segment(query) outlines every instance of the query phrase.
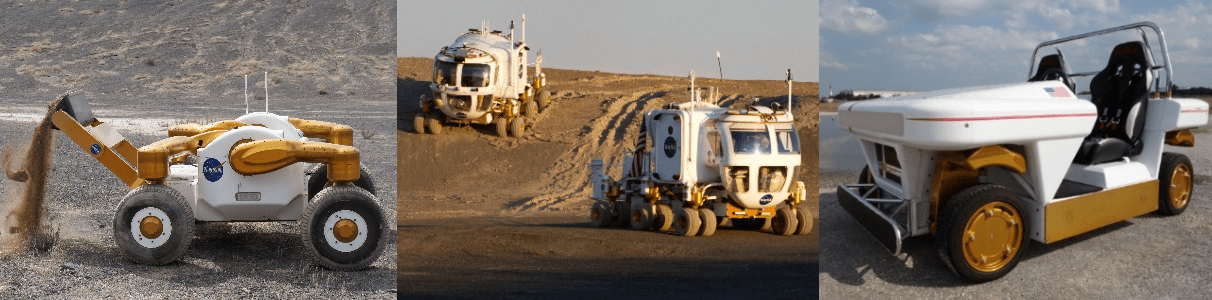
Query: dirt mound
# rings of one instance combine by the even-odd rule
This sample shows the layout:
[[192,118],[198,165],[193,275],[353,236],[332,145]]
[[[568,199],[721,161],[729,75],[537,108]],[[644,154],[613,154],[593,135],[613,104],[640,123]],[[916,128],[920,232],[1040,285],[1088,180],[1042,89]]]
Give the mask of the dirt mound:
[[[53,130],[51,126],[51,117],[59,102],[63,100],[66,95],[60,95],[50,106],[46,114],[34,129],[30,143],[22,160],[17,160],[11,155],[13,147],[6,147],[2,154],[0,163],[4,166],[6,176],[11,180],[23,183],[20,198],[10,199],[9,209],[4,214],[3,243],[0,247],[0,253],[7,254],[15,252],[28,245],[33,241],[41,238],[41,233],[43,226],[44,200],[48,175],[52,167],[51,150],[53,143]],[[17,161],[22,161],[20,170],[14,170],[10,168]]]
[[[553,90],[553,104],[528,125],[528,136],[521,139],[496,137],[489,126],[450,127],[441,136],[413,134],[412,117],[420,112],[417,97],[427,93],[432,60],[425,58],[398,58],[397,62],[398,140],[398,154],[401,218],[443,218],[472,215],[511,215],[550,212],[565,214],[584,212],[589,205],[589,161],[602,157],[610,167],[607,172],[619,177],[622,154],[634,146],[643,112],[666,104],[689,101],[688,80],[682,77],[619,74],[544,68],[547,78],[547,88]],[[799,128],[803,160],[797,180],[805,181],[811,191],[817,182],[817,83],[796,82],[793,87],[793,106]],[[698,78],[695,84],[702,88],[715,87],[718,91],[714,100],[722,106],[735,107],[786,101],[787,85],[783,80],[726,80]],[[811,199],[805,206],[815,209],[816,201]],[[784,74],[778,69],[771,77],[778,78]]]

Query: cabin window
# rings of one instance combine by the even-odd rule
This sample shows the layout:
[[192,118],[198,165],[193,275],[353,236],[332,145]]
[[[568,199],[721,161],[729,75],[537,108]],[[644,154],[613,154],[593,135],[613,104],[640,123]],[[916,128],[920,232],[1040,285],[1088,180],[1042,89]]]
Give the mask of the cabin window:
[[750,154],[754,155],[761,154],[771,154],[771,145],[769,136],[766,131],[756,130],[731,130],[731,136],[733,147],[733,152],[739,154]]
[[778,143],[779,154],[794,154],[799,153],[799,149],[798,136],[795,130],[777,130],[775,133]]
[[433,75],[433,82],[439,85],[451,85],[455,84],[455,81],[458,64],[440,61],[436,61],[434,66]]
[[466,64],[463,65],[461,86],[468,87],[488,87],[490,80],[491,69],[489,65],[485,64]]

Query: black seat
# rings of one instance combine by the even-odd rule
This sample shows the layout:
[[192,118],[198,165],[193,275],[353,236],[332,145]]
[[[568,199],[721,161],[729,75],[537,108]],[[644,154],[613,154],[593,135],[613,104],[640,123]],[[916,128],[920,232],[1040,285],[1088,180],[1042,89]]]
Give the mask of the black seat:
[[1035,75],[1028,80],[1031,82],[1053,80],[1061,80],[1069,89],[1075,93],[1075,83],[1068,75],[1068,69],[1066,64],[1063,59],[1063,54],[1060,54],[1058,49],[1058,54],[1047,55],[1041,59]]
[[1097,109],[1098,119],[1091,133],[1083,143],[1074,162],[1089,165],[1117,160],[1123,157],[1139,155],[1143,149],[1141,140],[1148,108],[1148,86],[1152,79],[1152,62],[1149,50],[1141,41],[1118,44],[1113,50],[1108,65],[1093,78],[1090,84],[1091,100]]

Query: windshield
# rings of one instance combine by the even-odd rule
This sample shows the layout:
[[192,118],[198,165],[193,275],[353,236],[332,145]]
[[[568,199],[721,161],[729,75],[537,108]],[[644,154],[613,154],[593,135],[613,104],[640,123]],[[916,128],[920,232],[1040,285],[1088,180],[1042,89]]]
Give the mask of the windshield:
[[743,154],[767,154],[771,153],[771,144],[767,132],[754,130],[733,130],[731,133],[734,153]]
[[433,82],[439,85],[451,85],[455,83],[455,79],[457,67],[457,64],[439,61],[436,61],[434,65],[433,76]]
[[778,148],[780,154],[792,154],[799,153],[799,149],[798,136],[794,130],[776,130],[775,135],[778,140]]
[[486,64],[466,64],[463,65],[461,86],[470,87],[487,87],[489,83],[490,67]]

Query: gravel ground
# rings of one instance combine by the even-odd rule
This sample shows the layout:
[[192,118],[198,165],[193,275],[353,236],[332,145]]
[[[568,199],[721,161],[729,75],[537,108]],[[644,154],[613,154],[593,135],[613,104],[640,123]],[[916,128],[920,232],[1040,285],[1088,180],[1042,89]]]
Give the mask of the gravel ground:
[[[1147,214],[1052,244],[1044,244],[1032,241],[1018,266],[1003,278],[982,284],[972,284],[951,273],[939,256],[932,236],[910,238],[903,245],[906,253],[893,257],[838,205],[835,191],[837,184],[855,182],[859,171],[822,170],[820,201],[821,243],[820,294],[821,298],[852,298],[879,299],[892,297],[915,299],[965,298],[996,299],[1140,299],[1165,298],[1176,299],[1205,298],[1212,289],[1212,279],[1207,272],[1212,266],[1212,240],[1206,233],[1212,230],[1212,205],[1209,201],[1212,190],[1212,154],[1204,143],[1212,140],[1212,134],[1203,129],[1196,131],[1196,148],[1168,147],[1164,151],[1182,153],[1191,158],[1196,174],[1192,202],[1182,215],[1167,217],[1156,214]],[[842,145],[824,142],[836,125],[822,116],[822,145]],[[851,162],[826,162],[836,157],[821,156],[823,166],[850,166]],[[822,154],[842,152],[826,150]]]
[[[269,71],[270,110],[280,115],[348,124],[356,130],[354,143],[377,186],[378,198],[389,220],[396,220],[395,115],[391,81],[394,52],[394,2],[340,2],[318,1],[266,2],[224,1],[147,2],[5,1],[0,8],[0,112],[0,143],[27,144],[34,125],[57,94],[74,90],[88,98],[98,119],[109,122],[137,147],[165,138],[168,126],[190,122],[205,123],[235,118],[245,113],[242,74],[249,74],[253,110],[264,109],[261,71]],[[0,258],[0,298],[395,298],[397,250],[391,245],[369,269],[355,272],[333,272],[309,261],[296,223],[201,223],[183,259],[165,266],[143,266],[128,260],[115,245],[111,223],[118,204],[129,189],[64,135],[56,132],[51,176],[46,197],[47,221],[58,234],[58,240],[48,252],[32,251]],[[16,183],[0,183],[0,206],[17,196]],[[387,239],[395,241],[397,232],[390,230]]]

